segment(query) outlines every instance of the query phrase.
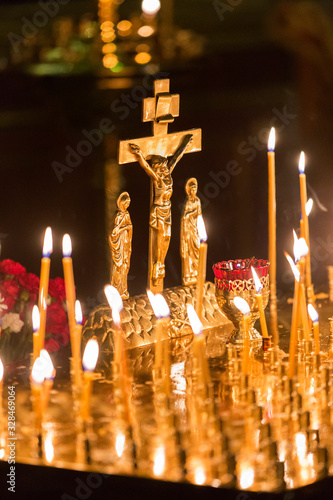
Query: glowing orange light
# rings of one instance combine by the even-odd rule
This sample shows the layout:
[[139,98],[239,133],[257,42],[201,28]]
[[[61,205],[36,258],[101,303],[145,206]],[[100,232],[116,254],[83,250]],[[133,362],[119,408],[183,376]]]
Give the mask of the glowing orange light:
[[114,54],[106,54],[103,58],[103,63],[104,67],[109,68],[113,68],[117,65],[119,61],[117,56]]
[[135,61],[139,64],[145,64],[149,63],[151,59],[151,55],[149,53],[145,52],[139,52],[135,57]]
[[117,48],[116,44],[112,43],[107,43],[109,44],[105,44],[102,48],[102,52],[105,54],[109,54],[115,52]]
[[155,31],[153,27],[147,25],[143,25],[145,26],[140,27],[138,31],[138,35],[142,37],[146,38],[152,35]]

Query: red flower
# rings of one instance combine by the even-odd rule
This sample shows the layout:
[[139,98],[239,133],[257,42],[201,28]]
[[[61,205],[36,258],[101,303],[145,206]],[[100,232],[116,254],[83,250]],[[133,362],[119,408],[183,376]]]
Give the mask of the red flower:
[[64,301],[66,297],[65,288],[65,283],[63,279],[59,277],[55,278],[57,279],[52,279],[49,281],[49,285],[48,292],[50,296],[58,302],[62,304]]
[[55,302],[48,306],[47,310],[46,323],[46,331],[47,335],[53,334],[58,342],[63,345],[67,343],[69,339],[69,327],[66,313],[61,305]]
[[32,302],[36,302],[39,290],[39,277],[31,273],[26,273],[25,275],[21,276],[19,276],[18,280],[21,286],[27,290],[30,296],[29,300]]
[[0,261],[0,273],[4,273],[5,275],[18,276],[24,275],[26,271],[24,267],[20,264],[13,261],[9,259],[4,259],[6,260]]
[[50,338],[45,341],[44,348],[50,353],[56,351],[58,351],[60,348],[59,344],[52,338]]
[[10,312],[13,308],[17,299],[19,291],[19,286],[17,282],[11,279],[7,279],[1,282],[0,283],[0,291],[1,295],[4,300],[1,305],[7,305],[7,309],[3,312],[6,313]]

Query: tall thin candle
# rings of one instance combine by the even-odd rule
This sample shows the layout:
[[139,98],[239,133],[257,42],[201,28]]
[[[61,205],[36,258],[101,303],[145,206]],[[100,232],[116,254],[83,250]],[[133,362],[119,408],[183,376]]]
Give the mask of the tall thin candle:
[[203,299],[205,282],[206,280],[207,251],[207,235],[203,218],[200,214],[197,219],[197,224],[200,241],[199,255],[198,272],[198,276],[196,288],[196,299],[195,310],[200,320],[202,319]]
[[305,283],[307,291],[309,301],[311,302],[313,299],[313,293],[312,288],[310,251],[309,232],[308,213],[306,208],[307,202],[307,191],[305,169],[305,155],[303,150],[300,155],[298,167],[299,171],[300,192],[301,206],[302,216],[304,223],[304,238],[308,247],[308,252],[305,258]]
[[63,237],[62,245],[63,257],[62,261],[63,265],[64,278],[65,282],[66,299],[70,333],[71,340],[72,352],[73,352],[74,339],[75,333],[75,304],[76,296],[75,289],[73,268],[72,257],[72,245],[70,236],[66,233]]
[[53,250],[53,246],[52,231],[50,227],[47,227],[44,238],[43,251],[43,256],[41,260],[40,283],[39,287],[38,306],[40,317],[39,337],[38,352],[38,356],[40,351],[44,346],[45,335],[46,319],[46,302],[48,295],[48,289],[50,266],[50,256]]
[[271,301],[276,301],[276,192],[275,169],[275,128],[273,127],[270,132],[268,142],[268,199],[269,239],[269,251],[268,251],[270,266],[270,289]]
[[34,306],[33,307],[32,315],[33,335],[33,361],[35,361],[39,355],[39,338],[40,320],[40,316],[38,307],[36,305]]
[[318,355],[320,354],[320,343],[319,322],[319,316],[312,304],[308,304],[308,312],[313,324],[313,330],[315,346],[315,354]]

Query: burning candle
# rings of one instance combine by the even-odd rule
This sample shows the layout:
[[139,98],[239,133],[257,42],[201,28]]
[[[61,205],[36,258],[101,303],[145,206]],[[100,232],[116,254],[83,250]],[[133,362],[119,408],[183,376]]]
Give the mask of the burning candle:
[[52,232],[51,227],[47,227],[44,238],[43,251],[43,256],[41,260],[40,282],[39,289],[38,306],[40,317],[40,324],[38,338],[39,338],[38,347],[38,356],[40,351],[44,346],[45,333],[46,321],[46,302],[48,295],[48,289],[50,266],[50,256],[53,250],[53,245]]
[[250,318],[250,312],[251,314],[250,308],[247,302],[242,298],[237,296],[233,300],[235,307],[240,310],[243,315],[244,342],[243,355],[242,372],[244,375],[248,375],[249,367],[250,342],[249,326]]
[[194,357],[198,360],[200,371],[199,376],[202,384],[208,385],[210,381],[209,369],[208,366],[206,356],[205,357],[204,345],[203,326],[195,310],[192,305],[188,304],[187,307],[187,312],[189,320],[192,330],[194,334],[193,345],[193,353]]
[[37,433],[38,441],[38,447],[39,457],[42,458],[43,449],[42,444],[42,432],[43,410],[43,398],[45,374],[45,364],[42,359],[38,356],[33,365],[30,378],[31,384],[32,397],[33,407],[35,418],[35,428]]
[[207,252],[207,235],[203,218],[200,214],[197,219],[197,224],[198,232],[200,240],[199,257],[198,270],[198,276],[196,288],[196,300],[195,309],[198,316],[200,320],[202,319],[203,299],[205,282],[206,278]]
[[83,422],[86,423],[90,416],[90,404],[92,388],[92,383],[94,376],[94,372],[97,362],[99,354],[99,348],[98,343],[96,339],[90,339],[87,344],[84,351],[82,363],[83,367],[84,383],[82,398],[81,414]]
[[71,341],[72,351],[73,353],[73,348],[75,333],[75,304],[76,296],[75,289],[72,256],[72,245],[70,236],[66,233],[63,237],[62,244],[63,259],[62,260],[64,276],[65,284],[66,297],[67,309]]
[[80,302],[77,299],[75,302],[75,330],[73,338],[72,350],[73,362],[74,376],[74,380],[76,387],[81,387],[82,377],[82,373],[80,361],[81,357],[81,349],[82,327],[82,323],[83,319],[82,310]]
[[40,316],[38,306],[34,305],[36,306],[33,306],[32,316],[33,334],[33,361],[35,361],[39,355],[39,338],[40,320]]
[[270,292],[272,301],[276,301],[276,197],[275,164],[275,128],[273,127],[270,132],[268,142],[268,193],[268,208],[269,230],[269,248],[270,276]]
[[295,358],[297,346],[297,324],[298,320],[299,288],[300,272],[298,268],[294,263],[291,257],[286,252],[285,255],[291,267],[295,280],[294,294],[292,315],[291,330],[290,334],[289,355],[289,368],[288,375],[291,380],[295,373]]
[[301,201],[302,218],[304,222],[304,238],[307,244],[308,250],[305,260],[306,269],[305,276],[305,282],[309,301],[313,301],[313,296],[311,278],[311,264],[310,257],[309,226],[308,219],[309,209],[311,212],[312,204],[308,205],[308,211],[307,208],[307,191],[305,169],[305,156],[303,150],[300,155],[298,167],[299,169],[300,195]]
[[48,352],[44,348],[40,352],[40,356],[39,361],[40,367],[43,371],[44,375],[43,391],[42,398],[42,410],[44,415],[47,408],[49,400],[50,392],[52,388],[55,375],[55,370],[52,361]]
[[302,322],[304,333],[304,337],[306,341],[310,340],[309,324],[308,319],[306,304],[306,297],[304,284],[305,259],[308,252],[308,247],[304,238],[297,239],[296,233],[294,232],[295,243],[294,245],[295,263],[299,262],[300,277],[299,286],[299,310],[298,308],[299,317],[297,321],[297,327],[299,324],[300,319]]
[[310,317],[313,324],[313,330],[315,345],[315,354],[318,355],[320,354],[320,343],[319,322],[319,316],[312,304],[308,304],[308,312]]
[[114,359],[115,363],[121,367],[122,363],[123,353],[123,334],[121,326],[121,322],[120,313],[123,308],[123,303],[120,295],[116,288],[111,285],[106,285],[104,288],[104,292],[105,294],[112,312],[112,316],[115,334],[114,345]]
[[155,315],[157,319],[156,324],[156,335],[155,360],[155,366],[157,370],[162,370],[163,347],[162,343],[163,331],[166,321],[168,323],[170,312],[169,308],[163,296],[160,294],[155,295],[148,289],[147,294]]
[[255,283],[256,291],[255,297],[257,302],[258,309],[260,317],[260,321],[262,333],[263,338],[268,338],[268,333],[265,315],[264,312],[262,297],[261,291],[262,289],[262,285],[260,281],[254,268],[251,265],[251,269],[253,277]]

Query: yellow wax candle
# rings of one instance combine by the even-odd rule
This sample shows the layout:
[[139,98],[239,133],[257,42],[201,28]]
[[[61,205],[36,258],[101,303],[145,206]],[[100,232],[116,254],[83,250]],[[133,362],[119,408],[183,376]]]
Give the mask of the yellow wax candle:
[[72,247],[70,235],[66,234],[63,237],[62,245],[63,257],[62,261],[64,274],[66,297],[67,309],[69,324],[71,339],[71,341],[74,336],[75,324],[75,303],[76,297],[74,279],[73,266],[71,254],[72,254]]
[[80,360],[81,360],[81,349],[82,329],[82,325],[83,317],[80,302],[76,299],[75,306],[75,323],[74,340],[72,348],[73,348],[72,354],[73,358],[74,380],[76,387],[81,387],[82,379],[82,372]]
[[42,409],[43,415],[45,414],[48,404],[51,390],[53,386],[53,381],[56,373],[51,359],[49,353],[43,348],[40,353],[39,363],[41,366],[39,367],[43,370],[44,378],[42,396]]
[[39,291],[38,302],[38,306],[40,317],[40,324],[38,338],[39,336],[38,354],[39,356],[39,352],[44,346],[45,335],[46,319],[46,303],[48,295],[48,289],[50,266],[50,256],[53,250],[52,231],[50,227],[48,227],[45,232],[44,242],[43,247],[43,256],[41,260],[40,282]]
[[166,321],[169,318],[170,312],[169,308],[163,296],[160,294],[155,295],[148,289],[147,294],[155,315],[157,319],[156,322],[156,334],[155,357],[155,366],[158,370],[162,370],[163,362],[163,350],[162,337],[167,334],[165,327]]
[[266,320],[264,312],[262,297],[261,290],[262,290],[262,286],[260,281],[254,268],[251,265],[251,269],[257,293],[255,296],[258,308],[259,314],[262,333],[263,338],[267,338],[268,337],[268,333]]
[[304,222],[304,238],[308,247],[308,252],[306,256],[306,265],[305,282],[307,289],[311,288],[311,267],[310,250],[309,233],[309,229],[307,205],[307,191],[305,169],[305,156],[303,150],[300,155],[298,168],[299,168],[300,195],[301,203],[302,218]]
[[35,418],[35,426],[38,436],[41,436],[42,431],[43,411],[43,385],[45,378],[45,376],[43,368],[43,364],[39,356],[34,362],[31,374],[31,383],[32,399],[33,407]]
[[187,309],[188,316],[194,336],[192,345],[193,351],[193,356],[197,359],[200,370],[199,373],[199,377],[201,384],[207,386],[210,382],[210,378],[209,369],[205,353],[204,344],[203,327],[198,315],[192,305],[188,304]]
[[195,310],[200,320],[202,319],[203,299],[205,282],[206,280],[207,251],[207,236],[204,221],[200,214],[197,219],[197,224],[200,241],[199,255],[198,272],[198,276],[196,288],[196,299]]
[[104,292],[108,301],[110,307],[112,311],[113,326],[115,338],[114,341],[114,361],[119,367],[123,367],[123,334],[122,330],[121,323],[120,313],[123,307],[123,303],[120,295],[116,288],[111,285],[106,285],[104,288]]
[[318,355],[320,354],[320,343],[319,322],[319,316],[312,304],[308,304],[308,312],[310,317],[313,324],[313,330],[315,346],[315,354]]
[[40,316],[38,307],[36,306],[37,305],[33,306],[32,316],[33,332],[33,361],[34,361],[38,358],[39,354],[39,336],[40,320]]
[[297,347],[297,338],[298,318],[299,314],[298,310],[299,306],[299,284],[300,274],[299,267],[295,265],[291,257],[286,253],[284,253],[292,269],[295,279],[294,294],[292,316],[290,337],[289,350],[289,363],[288,376],[291,380],[295,374],[295,358]]
[[269,274],[270,278],[270,293],[272,302],[276,301],[276,192],[275,169],[275,129],[272,128],[269,135],[268,144],[268,208],[269,230],[269,248],[268,255],[269,253],[270,270]]
[[89,419],[90,415],[90,404],[92,389],[92,384],[94,376],[94,372],[97,362],[99,353],[99,349],[98,342],[94,339],[90,339],[87,344],[84,352],[82,361],[84,372],[84,381],[81,404],[81,416],[84,423]]

